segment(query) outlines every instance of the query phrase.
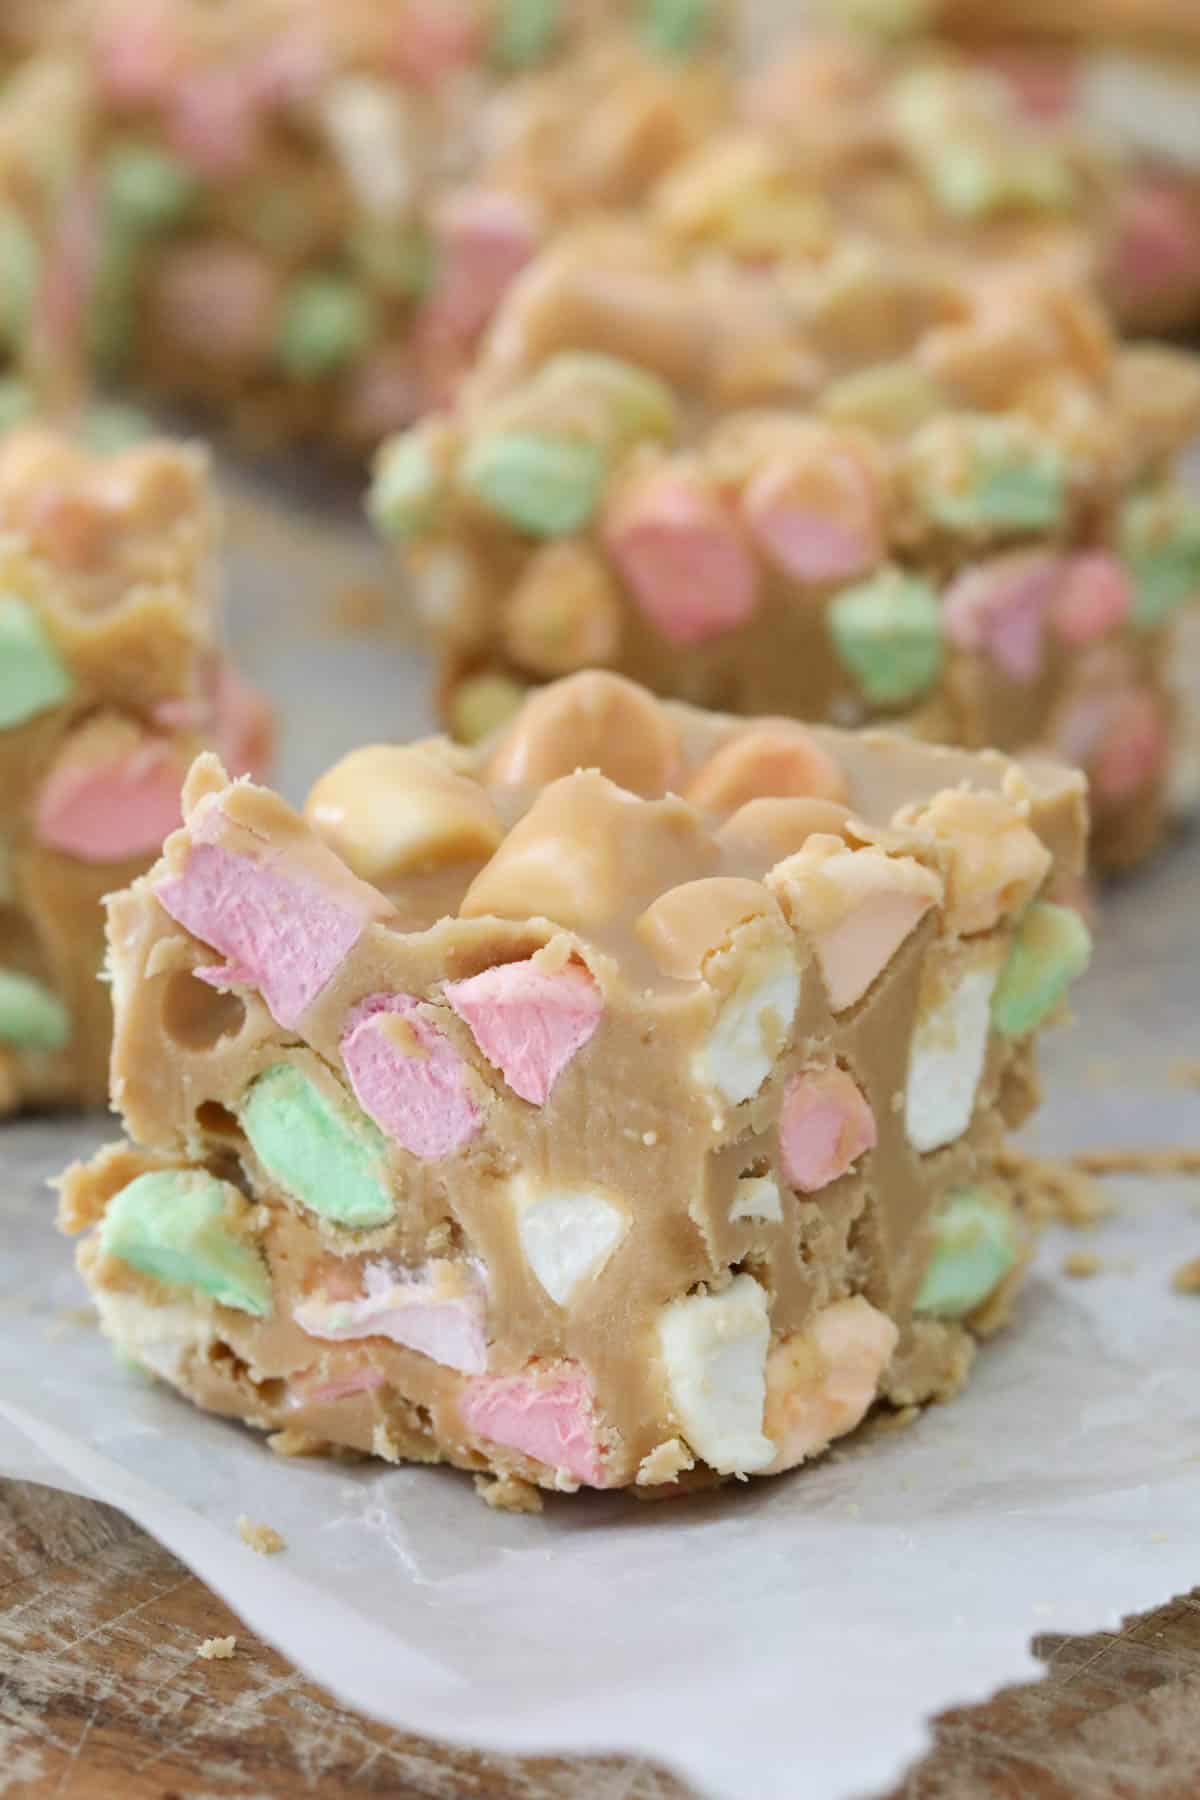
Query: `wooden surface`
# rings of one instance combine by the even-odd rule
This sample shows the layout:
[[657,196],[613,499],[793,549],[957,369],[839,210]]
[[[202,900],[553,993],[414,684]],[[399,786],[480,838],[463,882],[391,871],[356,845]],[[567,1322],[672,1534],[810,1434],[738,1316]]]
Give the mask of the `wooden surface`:
[[[35,1486],[0,1482],[0,1794],[22,1800],[276,1800],[296,1794],[319,1800],[644,1800],[687,1800],[685,1788],[647,1766],[615,1761],[513,1760],[450,1750],[371,1724],[347,1712],[242,1629],[235,1616],[177,1561],[120,1514],[99,1505]],[[886,1800],[1195,1800],[1200,1793],[1200,1592],[1128,1624],[1120,1636],[1042,1639],[1034,1646],[1048,1667],[1044,1679],[938,1720],[936,1748]],[[233,1661],[200,1660],[201,1641],[231,1633],[239,1638]],[[802,1768],[797,1771],[796,1800],[807,1800]]]

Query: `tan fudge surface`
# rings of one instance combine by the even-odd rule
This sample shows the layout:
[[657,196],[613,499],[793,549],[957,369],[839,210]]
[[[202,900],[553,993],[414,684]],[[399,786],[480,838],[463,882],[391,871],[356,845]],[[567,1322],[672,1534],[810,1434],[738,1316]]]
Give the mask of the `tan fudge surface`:
[[[285,1434],[280,1448],[336,1446],[456,1465],[549,1486],[663,1486],[797,1462],[857,1423],[877,1395],[904,1404],[949,1394],[965,1374],[976,1329],[998,1321],[1024,1258],[1030,1227],[997,1160],[1005,1134],[1035,1103],[1030,1034],[974,1025],[955,1120],[921,1126],[917,1093],[941,1117],[941,1076],[924,1059],[955,1039],[945,1008],[964,981],[990,991],[1034,902],[1077,880],[1085,835],[1082,779],[1064,769],[771,720],[752,724],[658,701],[619,677],[593,672],[550,686],[484,746],[469,752],[442,740],[355,752],[316,784],[305,821],[266,790],[226,782],[212,758],[196,765],[185,798],[186,822],[153,872],[110,901],[110,954],[117,1022],[112,1094],[132,1141],[65,1176],[61,1222],[86,1235],[79,1262],[114,1342],[205,1406]],[[230,896],[269,873],[294,885],[270,904],[295,923],[294,948],[335,929],[293,913],[318,893],[361,928],[319,989],[300,1003],[259,966],[219,974],[191,901],[214,872]],[[223,1305],[192,1269],[123,1238],[139,1175],[223,1182],[218,1210],[255,1297]],[[332,1174],[299,1114],[283,1134],[300,1159],[285,1180],[257,1098],[282,1081],[327,1120],[368,1137],[388,1216],[349,1230],[331,1197]],[[944,1204],[982,1190],[1008,1246],[1002,1263],[954,1317],[917,1312]],[[530,1077],[544,1016],[498,1044],[467,1003],[473,978],[501,976],[570,995],[588,1024],[541,1090]],[[707,1430],[705,1379],[689,1389],[692,1321],[712,1315],[710,1349],[743,1325],[755,1314],[748,1370],[751,1447]],[[393,1301],[435,1298],[478,1332],[445,1348],[374,1312],[357,1336],[313,1336],[314,1322],[390,1283]],[[376,1052],[421,1085],[426,1064],[454,1142],[433,1141],[423,1099],[391,1112],[360,1053],[372,1028]],[[787,1147],[810,1099],[832,1106],[833,1136],[811,1166]],[[149,1236],[170,1235],[185,1203],[171,1186],[145,1199]],[[581,1209],[599,1235],[576,1267],[572,1220]],[[899,905],[905,924],[872,952],[880,909]],[[536,1435],[540,1406],[556,1414],[558,1438]]]
[[[162,810],[198,750],[222,741],[241,766],[261,765],[266,715],[251,701],[253,743],[223,737],[220,698],[223,680],[210,567],[213,521],[205,458],[195,450],[156,443],[110,455],[91,455],[55,432],[31,428],[11,433],[0,445],[0,590],[8,676],[0,741],[0,836],[5,876],[0,898],[0,979],[10,971],[35,981],[51,1013],[66,1009],[65,1042],[41,1044],[9,1016],[0,1032],[0,1108],[49,1102],[104,1103],[112,1010],[100,975],[104,938],[102,898],[143,871],[158,851],[154,841],[132,850],[139,823],[116,817],[111,850],[106,849],[105,825],[80,818],[90,804],[129,809],[111,789],[144,776],[141,804]],[[75,799],[76,784],[108,776],[108,799],[94,786]],[[19,685],[26,657],[34,660],[29,687]]]

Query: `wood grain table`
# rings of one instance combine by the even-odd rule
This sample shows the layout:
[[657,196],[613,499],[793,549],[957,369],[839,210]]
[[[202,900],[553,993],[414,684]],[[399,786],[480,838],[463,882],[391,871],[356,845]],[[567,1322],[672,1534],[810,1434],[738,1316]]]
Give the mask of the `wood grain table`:
[[[449,1749],[367,1721],[346,1710],[243,1629],[234,1614],[180,1563],[122,1515],[106,1507],[34,1485],[0,1482],[0,1795],[22,1800],[279,1800],[293,1795],[336,1800],[688,1800],[688,1789],[647,1765],[615,1760],[510,1759]],[[1196,1800],[1200,1793],[1200,1591],[1128,1623],[1120,1634],[1036,1640],[1047,1673],[1041,1681],[1006,1690],[984,1705],[949,1712],[937,1721],[935,1747],[892,1794],[845,1800]],[[197,1654],[203,1640],[230,1634],[239,1640],[232,1661],[205,1661]],[[806,1800],[802,1768],[797,1771],[796,1800]]]

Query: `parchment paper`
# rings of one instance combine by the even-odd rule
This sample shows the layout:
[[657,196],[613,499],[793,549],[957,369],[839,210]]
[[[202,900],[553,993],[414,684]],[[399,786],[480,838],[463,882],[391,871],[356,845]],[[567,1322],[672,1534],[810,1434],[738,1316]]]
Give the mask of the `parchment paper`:
[[[492,1514],[456,1473],[279,1461],[245,1429],[206,1417],[114,1360],[84,1315],[69,1245],[55,1236],[45,1178],[113,1132],[112,1122],[38,1123],[11,1125],[0,1139],[0,1473],[70,1486],[124,1508],[230,1601],[248,1625],[348,1702],[411,1730],[513,1751],[628,1750],[674,1765],[706,1792],[743,1800],[849,1800],[881,1789],[922,1746],[931,1713],[1034,1673],[1032,1633],[1105,1629],[1200,1580],[1200,1405],[1196,1377],[1200,1299],[1171,1292],[1172,1269],[1200,1252],[1200,1182],[1156,1178],[1112,1182],[1119,1213],[1089,1237],[1052,1229],[1011,1330],[984,1350],[967,1393],[905,1429],[873,1430],[814,1468],[685,1503],[649,1506],[611,1495],[550,1501],[540,1518]],[[1050,1093],[1034,1141],[1043,1149],[1200,1144],[1200,1093],[1173,1063],[1200,1054],[1196,944],[1200,843],[1192,841],[1105,897],[1096,970],[1079,992],[1077,1025],[1046,1042]],[[330,632],[330,588],[379,577],[362,533],[326,516],[319,482],[285,527],[243,499],[235,510],[233,635],[245,662],[289,708],[282,782],[292,796],[349,743],[422,729],[423,666],[398,630],[389,642]],[[236,1537],[241,1512],[282,1531],[287,1552],[263,1560]],[[1061,1275],[1063,1255],[1086,1245],[1102,1257],[1102,1273],[1085,1282]]]

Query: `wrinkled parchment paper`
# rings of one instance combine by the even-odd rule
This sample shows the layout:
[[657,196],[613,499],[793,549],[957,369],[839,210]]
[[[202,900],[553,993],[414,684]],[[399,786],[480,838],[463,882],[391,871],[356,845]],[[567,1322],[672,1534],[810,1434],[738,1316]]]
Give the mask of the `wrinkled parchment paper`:
[[[1111,1181],[1118,1214],[1090,1235],[1051,1229],[1011,1330],[984,1350],[966,1395],[903,1429],[873,1429],[813,1469],[682,1503],[651,1505],[610,1495],[551,1500],[540,1518],[491,1513],[455,1472],[279,1461],[246,1429],[206,1417],[113,1359],[82,1308],[69,1244],[56,1237],[45,1179],[113,1131],[107,1121],[10,1125],[0,1136],[0,1473],[67,1486],[122,1507],[234,1605],[246,1624],[346,1701],[406,1729],[511,1751],[628,1750],[675,1766],[704,1792],[740,1800],[848,1800],[880,1790],[922,1749],[930,1714],[1034,1673],[1033,1633],[1105,1629],[1200,1580],[1200,1396],[1196,1376],[1200,1299],[1171,1292],[1172,1270],[1200,1252],[1200,1178]],[[1178,1062],[1199,1055],[1200,842],[1192,841],[1104,898],[1096,971],[1079,991],[1077,1024],[1046,1042],[1049,1099],[1032,1141],[1058,1153],[1092,1146],[1200,1145],[1200,1094]],[[326,522],[315,490],[299,530],[240,500],[234,514],[234,640],[251,671],[290,706],[281,777],[291,797],[350,742],[423,730],[423,667],[399,631],[388,642],[331,631],[329,592],[379,577],[360,532]],[[264,1560],[239,1541],[234,1522],[243,1512],[282,1531],[287,1552]],[[1094,1279],[1065,1278],[1063,1256],[1086,1247],[1102,1259]]]

